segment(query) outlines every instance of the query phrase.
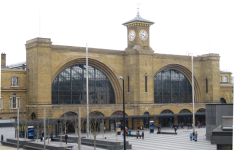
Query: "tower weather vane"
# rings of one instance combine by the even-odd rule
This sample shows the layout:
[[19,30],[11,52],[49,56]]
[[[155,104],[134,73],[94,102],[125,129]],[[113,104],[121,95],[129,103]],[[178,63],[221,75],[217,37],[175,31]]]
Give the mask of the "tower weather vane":
[[137,10],[137,15],[139,18],[139,6],[141,3],[136,4],[138,5]]

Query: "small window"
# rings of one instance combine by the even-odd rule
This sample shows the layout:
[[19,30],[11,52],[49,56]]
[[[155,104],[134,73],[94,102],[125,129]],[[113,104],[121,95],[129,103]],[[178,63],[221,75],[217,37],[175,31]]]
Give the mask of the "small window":
[[208,93],[208,80],[206,78],[206,93]]
[[227,77],[228,76],[224,76],[224,82],[228,82]]
[[128,92],[130,92],[129,87],[129,75],[128,78]]
[[18,86],[18,77],[12,77],[11,80],[11,86]]
[[0,98],[0,110],[2,107],[2,98]]
[[145,92],[147,92],[147,76],[145,76]]
[[220,75],[220,82],[222,82],[222,77]]

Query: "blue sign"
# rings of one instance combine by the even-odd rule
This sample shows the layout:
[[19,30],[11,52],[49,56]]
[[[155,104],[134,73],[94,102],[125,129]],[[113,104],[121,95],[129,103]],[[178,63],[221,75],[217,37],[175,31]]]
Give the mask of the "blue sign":
[[28,126],[28,139],[34,139],[34,126]]
[[154,133],[154,121],[150,121],[150,128],[149,126],[150,130],[150,133]]
[[116,129],[117,135],[121,135],[121,122],[117,122],[116,125]]

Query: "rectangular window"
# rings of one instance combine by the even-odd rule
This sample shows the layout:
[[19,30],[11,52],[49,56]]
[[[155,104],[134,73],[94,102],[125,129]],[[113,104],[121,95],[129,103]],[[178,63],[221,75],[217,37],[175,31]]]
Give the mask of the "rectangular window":
[[145,76],[145,92],[147,92],[147,76]]
[[0,110],[2,107],[2,98],[0,98]]
[[222,82],[222,77],[220,75],[220,82]]
[[12,108],[16,108],[16,102],[17,104],[16,100],[16,97],[13,97]]
[[11,80],[11,86],[18,86],[18,77],[12,77]]
[[128,92],[130,92],[129,87],[129,75],[128,78]]
[[224,76],[224,81],[222,82],[228,82],[227,77],[228,76]]
[[206,78],[206,93],[208,93],[208,80]]

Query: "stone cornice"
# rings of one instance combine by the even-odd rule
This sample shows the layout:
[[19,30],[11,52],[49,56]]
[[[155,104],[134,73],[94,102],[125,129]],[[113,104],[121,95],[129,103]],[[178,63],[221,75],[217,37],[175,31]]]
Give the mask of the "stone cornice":
[[149,23],[138,21],[134,21],[136,22],[127,23],[129,24],[125,24],[123,25],[127,27],[138,26],[142,26],[149,27],[154,23]]

